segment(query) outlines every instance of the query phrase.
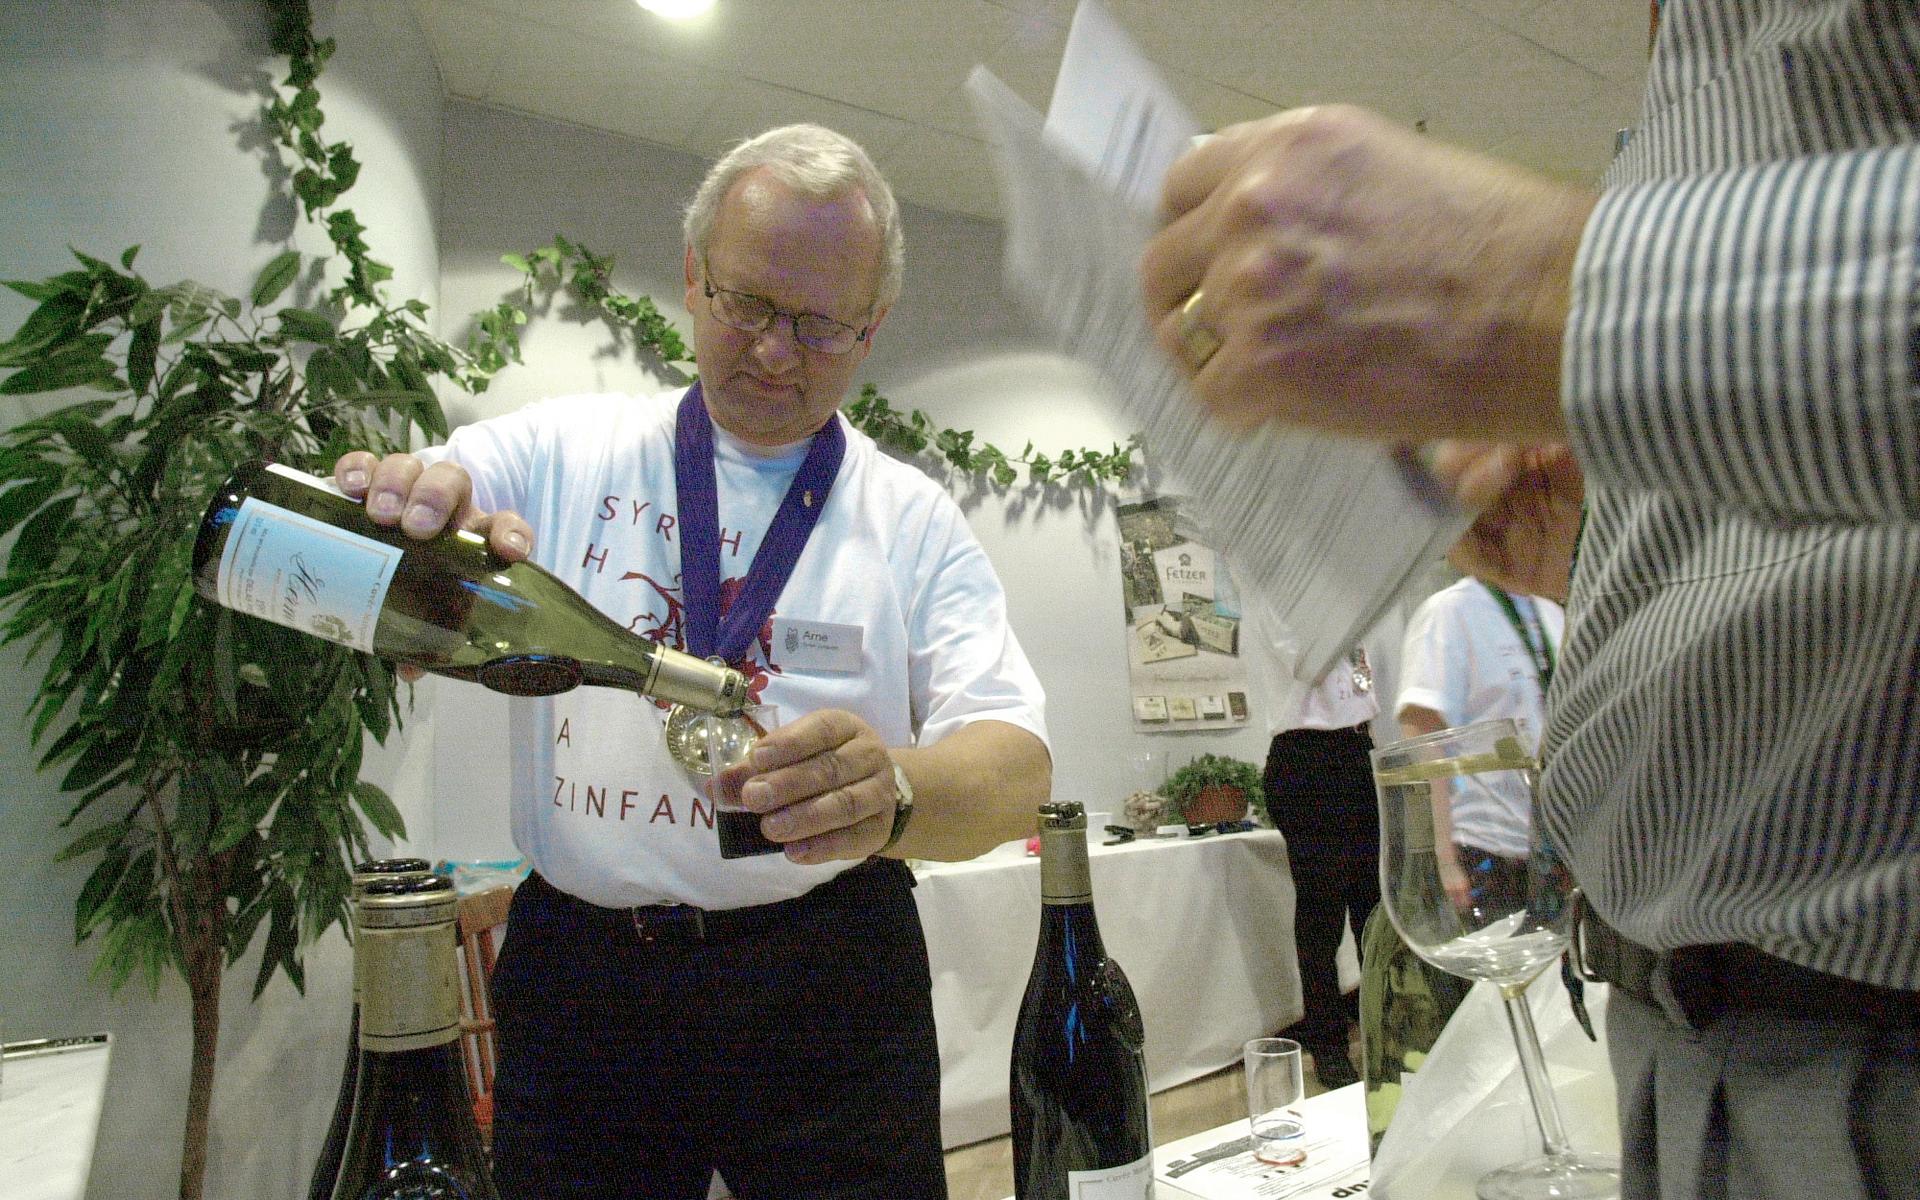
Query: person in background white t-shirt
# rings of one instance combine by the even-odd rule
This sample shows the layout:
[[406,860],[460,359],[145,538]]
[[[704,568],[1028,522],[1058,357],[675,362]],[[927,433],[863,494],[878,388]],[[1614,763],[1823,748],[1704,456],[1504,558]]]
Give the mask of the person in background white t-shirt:
[[[1487,720],[1515,719],[1529,748],[1536,751],[1545,722],[1545,694],[1564,629],[1564,611],[1553,600],[1522,594],[1510,594],[1472,578],[1464,578],[1427,598],[1412,614],[1403,638],[1396,714],[1403,734],[1409,737]],[[1452,854],[1439,857],[1441,879],[1456,904],[1468,904],[1466,875],[1461,868],[1461,855],[1512,862],[1515,886],[1524,886],[1532,798],[1511,790],[1519,781],[1499,781],[1487,801],[1463,793],[1450,808]]]
[[[457,430],[445,448],[415,456],[343,455],[335,477],[379,521],[425,538],[452,524],[482,532],[504,559],[533,557],[630,630],[736,664],[780,721],[719,785],[750,808],[781,853],[721,860],[710,795],[665,754],[656,707],[599,687],[514,703],[513,837],[535,871],[517,891],[491,989],[500,1033],[493,1146],[496,1181],[505,1200],[643,1196],[650,1200],[702,1200],[715,1168],[738,1195],[786,1200],[936,1200],[946,1195],[939,1126],[939,1067],[927,956],[903,858],[966,859],[1029,831],[1051,785],[1040,687],[1007,623],[1002,587],[951,497],[915,468],[890,459],[836,411],[899,289],[903,250],[892,192],[857,145],[818,126],[786,126],[736,147],[713,168],[687,212],[683,268],[700,380],[683,395],[563,397]],[[782,572],[762,569],[796,544],[797,556]]]

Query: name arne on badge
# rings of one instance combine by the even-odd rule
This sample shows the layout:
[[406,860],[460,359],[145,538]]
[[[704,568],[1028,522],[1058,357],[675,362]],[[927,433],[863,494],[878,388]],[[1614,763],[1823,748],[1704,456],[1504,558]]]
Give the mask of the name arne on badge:
[[851,674],[861,672],[863,664],[863,626],[807,621],[775,616],[771,621],[773,640],[771,660],[783,670],[813,671]]

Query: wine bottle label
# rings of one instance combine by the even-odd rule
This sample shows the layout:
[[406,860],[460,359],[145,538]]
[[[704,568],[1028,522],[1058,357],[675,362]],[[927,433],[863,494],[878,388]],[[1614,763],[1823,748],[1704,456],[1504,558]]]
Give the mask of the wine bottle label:
[[[216,583],[218,601],[226,607],[369,653],[373,651],[376,624],[402,550],[250,497],[242,502],[223,548]],[[332,491],[326,482],[277,466],[270,469]]]
[[1151,1152],[1132,1162],[1121,1166],[1096,1170],[1068,1171],[1067,1178],[1069,1200],[1151,1200],[1153,1183]]

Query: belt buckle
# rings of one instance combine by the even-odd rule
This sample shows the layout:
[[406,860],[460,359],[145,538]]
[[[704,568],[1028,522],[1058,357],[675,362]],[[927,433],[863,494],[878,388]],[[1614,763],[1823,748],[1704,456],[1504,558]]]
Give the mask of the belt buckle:
[[635,933],[642,944],[650,946],[662,940],[670,929],[680,930],[676,941],[703,941],[705,937],[704,910],[696,906],[676,903],[660,905],[636,907],[628,910]]

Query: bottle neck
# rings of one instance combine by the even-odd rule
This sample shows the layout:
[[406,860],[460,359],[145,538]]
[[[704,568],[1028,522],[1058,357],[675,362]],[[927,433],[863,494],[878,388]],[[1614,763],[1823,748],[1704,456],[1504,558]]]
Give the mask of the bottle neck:
[[1084,828],[1043,829],[1041,833],[1041,892],[1043,905],[1053,906],[1076,905],[1091,905],[1091,885],[1087,843]]
[[636,637],[618,647],[618,652],[599,660],[581,659],[581,682],[587,685],[622,688],[705,712],[733,712],[747,703],[746,681],[739,671]]
[[388,1054],[432,1048],[455,1042],[459,1035],[459,982],[453,926],[450,921],[404,928],[360,928],[356,952],[360,981],[360,1047],[371,1054]]

